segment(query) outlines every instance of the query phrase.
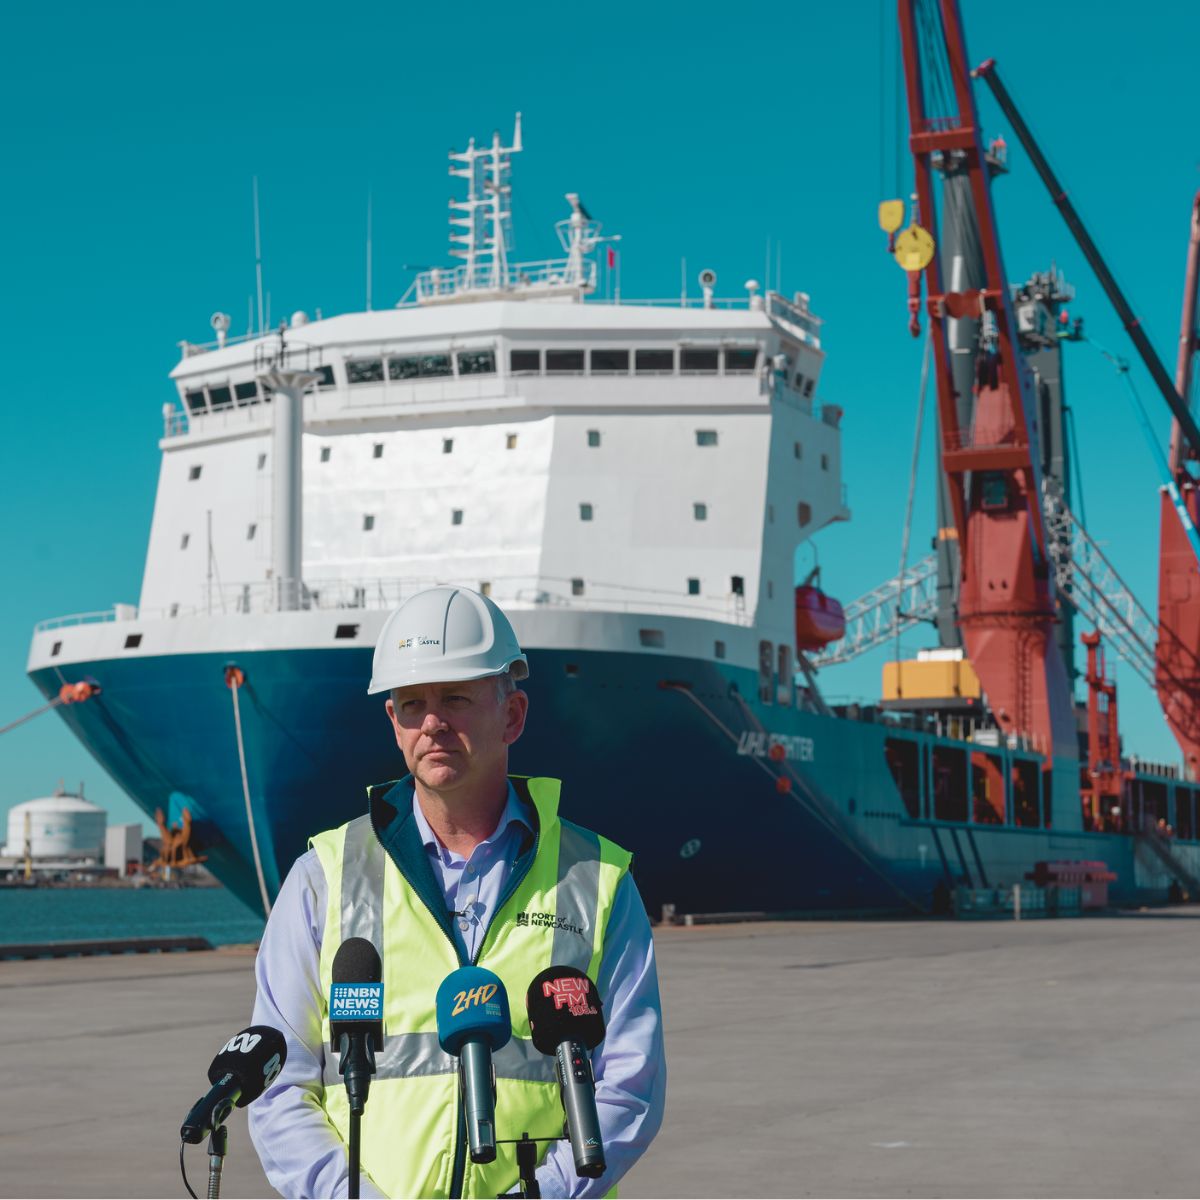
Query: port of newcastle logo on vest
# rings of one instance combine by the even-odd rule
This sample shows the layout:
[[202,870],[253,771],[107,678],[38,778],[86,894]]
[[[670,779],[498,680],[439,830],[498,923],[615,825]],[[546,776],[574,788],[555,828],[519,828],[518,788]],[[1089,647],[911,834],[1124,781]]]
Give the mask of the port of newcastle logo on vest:
[[572,922],[563,916],[542,912],[518,912],[516,918],[517,927],[527,927],[548,928],[567,931],[577,934],[582,937],[586,936],[583,928],[579,925]]

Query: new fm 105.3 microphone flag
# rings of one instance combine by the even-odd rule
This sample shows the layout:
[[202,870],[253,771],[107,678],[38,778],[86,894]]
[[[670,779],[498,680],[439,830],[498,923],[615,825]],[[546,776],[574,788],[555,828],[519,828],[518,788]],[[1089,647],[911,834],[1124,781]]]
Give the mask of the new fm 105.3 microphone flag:
[[329,1002],[331,1050],[339,1056],[339,1071],[343,1075],[351,1114],[362,1115],[368,1096],[370,1078],[376,1071],[375,1054],[383,1048],[383,1000],[382,965],[379,953],[371,942],[361,937],[352,937],[344,941],[337,951],[332,966],[332,984]]
[[592,980],[576,968],[551,966],[537,975],[528,989],[526,1003],[534,1046],[544,1054],[554,1057],[577,1175],[597,1179],[607,1169],[595,1099],[595,1085],[589,1053],[605,1037],[605,1026],[599,994]]
[[495,1082],[491,1055],[511,1040],[512,1029],[507,993],[499,977],[484,968],[461,967],[444,979],[436,994],[436,1016],[439,1042],[445,1052],[459,1058],[470,1156],[474,1163],[489,1163],[496,1159],[495,1106]]
[[223,1046],[209,1067],[208,1078],[213,1087],[189,1112],[181,1128],[181,1138],[184,1143],[195,1144],[224,1124],[234,1106],[244,1107],[259,1097],[278,1075],[286,1061],[287,1049],[283,1035],[271,1026],[250,1026],[238,1033]]

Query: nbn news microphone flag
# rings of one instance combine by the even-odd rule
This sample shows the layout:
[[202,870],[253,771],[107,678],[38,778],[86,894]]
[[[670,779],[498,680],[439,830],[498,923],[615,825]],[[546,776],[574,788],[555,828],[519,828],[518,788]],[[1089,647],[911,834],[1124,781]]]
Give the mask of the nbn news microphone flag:
[[383,1014],[383,982],[354,982],[350,983],[333,983],[330,994],[329,1017],[331,1022],[350,1020],[381,1021]]

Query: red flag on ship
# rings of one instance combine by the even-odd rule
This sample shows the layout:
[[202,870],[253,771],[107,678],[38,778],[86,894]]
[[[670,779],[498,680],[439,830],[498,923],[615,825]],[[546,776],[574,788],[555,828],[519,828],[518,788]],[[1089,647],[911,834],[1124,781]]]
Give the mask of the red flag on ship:
[[607,249],[607,264],[610,269],[614,268],[616,264],[616,253],[615,248],[610,245]]

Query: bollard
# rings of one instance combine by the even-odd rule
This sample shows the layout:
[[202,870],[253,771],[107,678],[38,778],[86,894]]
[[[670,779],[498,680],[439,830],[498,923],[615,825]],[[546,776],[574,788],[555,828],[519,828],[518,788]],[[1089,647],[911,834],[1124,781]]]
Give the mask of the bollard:
[[1020,921],[1021,917],[1021,890],[1019,882],[1013,885],[1013,902],[1014,920]]

